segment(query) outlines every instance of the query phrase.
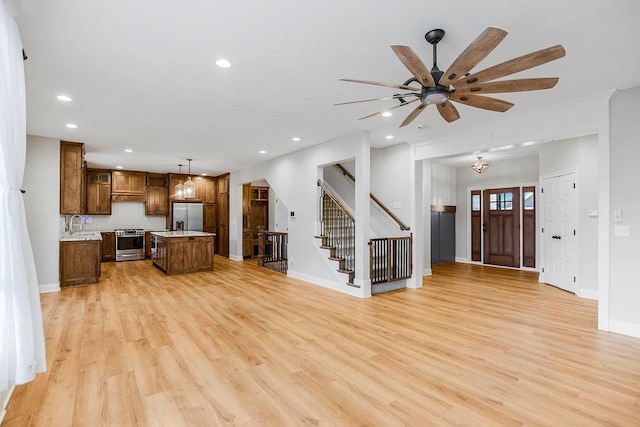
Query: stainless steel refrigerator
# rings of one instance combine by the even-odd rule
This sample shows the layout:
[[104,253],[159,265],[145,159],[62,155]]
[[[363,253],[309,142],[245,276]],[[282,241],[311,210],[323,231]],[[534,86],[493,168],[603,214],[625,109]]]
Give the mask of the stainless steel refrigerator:
[[173,214],[172,218],[173,220],[172,229],[175,230],[203,231],[203,203],[173,203]]

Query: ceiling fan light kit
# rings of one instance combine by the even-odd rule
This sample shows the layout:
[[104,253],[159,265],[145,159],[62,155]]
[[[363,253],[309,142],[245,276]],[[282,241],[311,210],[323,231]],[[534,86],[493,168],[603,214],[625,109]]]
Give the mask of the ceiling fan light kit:
[[400,104],[359,118],[363,119],[375,116],[389,110],[407,105],[416,101],[421,102],[405,119],[399,127],[408,125],[429,105],[437,105],[440,114],[448,123],[457,120],[460,116],[452,101],[478,108],[499,112],[506,112],[515,104],[500,99],[480,95],[486,93],[503,93],[550,89],[557,84],[559,78],[533,78],[493,81],[500,78],[538,66],[565,56],[565,51],[561,44],[515,58],[473,74],[471,72],[507,35],[507,31],[494,27],[488,27],[456,58],[446,71],[441,71],[437,65],[437,45],[445,35],[445,31],[441,29],[434,29],[427,32],[424,39],[433,46],[433,65],[430,71],[410,47],[399,45],[391,46],[392,50],[413,76],[402,84],[386,83],[373,81],[350,79],[339,80],[388,87],[408,91],[389,97],[339,103],[334,105],[341,105],[382,100],[398,100]]

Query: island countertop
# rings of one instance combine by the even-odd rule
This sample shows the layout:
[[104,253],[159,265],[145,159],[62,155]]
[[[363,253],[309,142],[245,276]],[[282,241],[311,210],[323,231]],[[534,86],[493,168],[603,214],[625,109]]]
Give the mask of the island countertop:
[[161,237],[169,238],[176,237],[203,237],[216,236],[216,234],[207,232],[195,231],[163,231],[153,232],[152,230],[151,235],[155,235]]

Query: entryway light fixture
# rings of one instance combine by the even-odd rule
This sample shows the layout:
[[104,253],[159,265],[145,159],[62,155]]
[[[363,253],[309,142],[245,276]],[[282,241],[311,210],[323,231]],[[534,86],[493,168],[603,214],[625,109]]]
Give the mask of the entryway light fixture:
[[489,167],[488,163],[482,161],[482,157],[480,155],[475,162],[471,165],[471,168],[475,171],[480,174],[481,173]]
[[195,183],[191,180],[190,173],[190,164],[192,160],[193,159],[187,159],[189,163],[189,169],[188,171],[189,175],[185,183],[184,184],[184,198],[188,198],[187,199],[196,197],[195,196]]
[[[184,185],[182,184],[182,180],[180,179],[176,185],[175,188],[175,198],[180,199],[184,197]],[[181,170],[182,164],[179,164],[179,173],[181,173]]]

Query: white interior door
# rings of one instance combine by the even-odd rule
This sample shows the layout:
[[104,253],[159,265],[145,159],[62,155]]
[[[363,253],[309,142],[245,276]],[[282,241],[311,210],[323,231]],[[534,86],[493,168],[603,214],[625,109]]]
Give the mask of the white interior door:
[[544,205],[543,216],[543,230],[542,237],[544,254],[542,259],[544,260],[542,281],[568,291],[575,293],[577,288],[576,279],[576,267],[578,258],[576,239],[576,191],[575,187],[576,177],[575,171],[564,175],[546,178],[542,180],[542,197]]

